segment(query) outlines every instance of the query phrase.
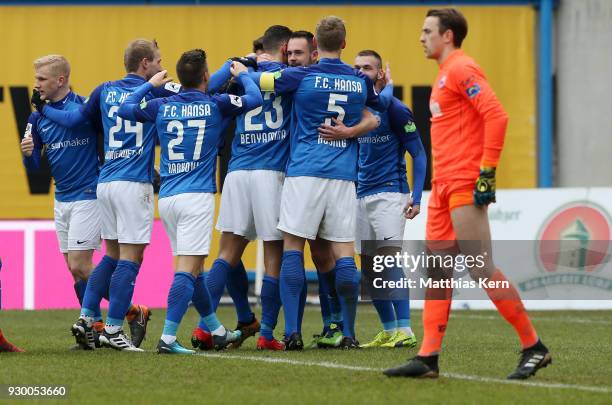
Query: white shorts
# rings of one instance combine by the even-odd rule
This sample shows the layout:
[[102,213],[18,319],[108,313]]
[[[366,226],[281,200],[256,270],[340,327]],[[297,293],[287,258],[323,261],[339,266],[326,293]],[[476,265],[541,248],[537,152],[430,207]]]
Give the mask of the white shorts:
[[[361,241],[375,241],[376,248],[391,246],[400,247],[401,249],[406,220],[403,214],[403,209],[410,195],[396,192],[382,192],[357,199],[356,230],[356,239],[355,248],[358,254],[361,254]],[[376,252],[367,252],[372,255]]]
[[279,217],[281,196],[285,173],[271,170],[239,170],[229,172],[225,179],[221,199],[219,215],[216,226],[217,231],[228,232],[243,236],[248,240],[260,239],[264,241],[282,240],[282,234],[277,228]]
[[56,232],[61,252],[66,253],[70,251],[90,250],[99,249],[101,244],[101,240],[100,217],[97,200],[83,200],[71,202],[62,202],[55,200],[54,207],[54,216]]
[[154,194],[152,184],[126,181],[114,181],[97,184],[97,195],[101,219],[102,239],[116,240],[120,243],[131,244],[149,244],[151,239],[154,211]]
[[167,234],[169,238],[174,256],[183,255],[209,255],[212,236],[212,227],[215,205],[214,193],[184,193],[159,199],[159,211]]
[[283,231],[293,235],[308,239],[315,239],[319,237],[326,240],[337,242],[354,242],[355,222],[355,208],[356,200],[355,183],[351,181],[303,176],[298,177],[288,177],[284,183],[281,202],[281,213],[278,228]]

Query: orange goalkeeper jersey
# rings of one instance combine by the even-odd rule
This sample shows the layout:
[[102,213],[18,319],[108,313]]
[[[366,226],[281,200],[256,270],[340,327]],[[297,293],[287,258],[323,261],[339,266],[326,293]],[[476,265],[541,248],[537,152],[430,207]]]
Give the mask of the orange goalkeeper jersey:
[[502,150],[508,117],[502,106],[487,81],[483,72],[473,59],[465,55],[462,50],[454,50],[440,68],[430,99],[431,121],[431,133],[433,164],[433,182],[445,182],[455,180],[477,179],[480,166],[496,167]]

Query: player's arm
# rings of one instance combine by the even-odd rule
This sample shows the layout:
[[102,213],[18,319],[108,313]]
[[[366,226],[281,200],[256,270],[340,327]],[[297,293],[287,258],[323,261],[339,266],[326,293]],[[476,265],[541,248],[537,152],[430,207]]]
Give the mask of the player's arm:
[[291,67],[281,71],[271,72],[255,72],[249,73],[250,76],[260,89],[265,92],[273,92],[280,95],[288,94],[293,92],[297,89],[305,75],[307,74],[309,68],[299,67]]
[[411,111],[402,103],[396,99],[389,107],[388,114],[391,128],[395,135],[398,136],[406,151],[410,154],[413,164],[413,184],[411,197],[404,208],[404,214],[407,219],[413,219],[420,211],[421,198],[424,185],[427,167],[427,158],[420,136],[419,132],[414,122],[414,118]]
[[455,90],[471,104],[482,118],[484,123],[484,136],[483,155],[481,159],[481,165],[480,174],[476,182],[474,193],[474,200],[476,205],[480,206],[495,202],[496,182],[495,174],[503,146],[508,122],[508,116],[483,74],[475,65],[463,64],[454,68],[449,75],[449,79]]
[[226,94],[215,96],[215,100],[219,106],[222,113],[225,117],[235,116],[251,110],[260,106],[263,104],[263,98],[260,90],[248,73],[248,69],[242,64],[238,62],[233,62],[231,68],[232,75],[236,78],[238,82],[245,89],[245,93],[242,97]]
[[23,157],[23,163],[28,170],[37,170],[40,166],[40,161],[42,153],[42,149],[43,145],[37,129],[37,121],[38,113],[35,112],[30,115],[20,147]]
[[73,128],[87,121],[94,121],[99,114],[100,108],[99,100],[103,85],[101,85],[95,88],[85,103],[80,106],[79,109],[65,111],[53,108],[48,105],[42,105],[41,110],[43,115],[58,124],[68,128]]
[[230,59],[225,62],[221,67],[210,76],[208,87],[208,92],[211,94],[217,93],[221,89],[225,83],[229,81],[232,77],[230,69],[231,68],[232,60]]
[[345,126],[343,122],[334,117],[330,126],[324,123],[318,128],[319,135],[322,139],[329,140],[334,140],[356,138],[364,135],[376,129],[380,124],[380,119],[365,108],[362,112],[362,118],[359,123],[351,127]]
[[223,64],[220,69],[213,73],[210,78],[208,88],[208,93],[213,94],[219,92],[226,83],[232,79],[231,66],[233,61],[239,62],[246,66],[250,72],[256,71],[257,67],[257,63],[254,58],[246,57],[232,57]]
[[159,99],[155,99],[148,102],[143,100],[147,93],[151,92],[154,88],[160,88],[172,80],[167,77],[167,71],[165,70],[156,74],[147,82],[138,87],[135,91],[128,96],[125,101],[121,104],[117,113],[119,117],[132,121],[146,122],[147,121],[155,121],[159,105]]

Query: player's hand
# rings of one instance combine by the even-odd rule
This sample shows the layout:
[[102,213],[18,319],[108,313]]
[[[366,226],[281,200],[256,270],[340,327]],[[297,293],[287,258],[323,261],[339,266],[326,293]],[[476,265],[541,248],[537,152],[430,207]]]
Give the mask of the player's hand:
[[231,60],[235,62],[239,62],[248,68],[249,67],[255,70],[257,70],[257,57],[253,58],[246,56],[248,57],[232,57]]
[[31,156],[33,152],[34,146],[33,140],[31,136],[25,136],[22,140],[20,145],[22,154],[26,157],[30,157]]
[[339,140],[353,138],[354,136],[354,132],[351,127],[345,126],[343,122],[338,120],[337,118],[332,118],[332,126],[324,123],[319,126],[318,131],[320,137],[325,140]]
[[480,174],[476,182],[473,194],[474,196],[474,202],[476,206],[484,206],[496,202],[496,198],[495,194],[496,190],[496,168],[483,167],[480,171]]
[[41,99],[41,96],[39,91],[35,89],[33,89],[32,95],[30,100],[33,107],[41,114],[43,114],[43,108],[46,103],[45,101]]
[[157,73],[152,77],[149,79],[149,83],[150,83],[155,87],[160,87],[169,82],[173,79],[167,76],[167,70],[164,70]]
[[393,82],[391,72],[390,65],[387,61],[386,66],[386,67],[384,75],[385,80],[385,84],[393,84]]
[[248,72],[248,70],[246,66],[240,62],[238,61],[233,61],[230,68],[231,73],[234,77],[238,77],[239,74],[243,72]]
[[416,217],[420,212],[420,204],[415,205],[413,200],[412,197],[409,197],[407,202],[403,209],[403,214],[406,219],[410,219],[410,220]]

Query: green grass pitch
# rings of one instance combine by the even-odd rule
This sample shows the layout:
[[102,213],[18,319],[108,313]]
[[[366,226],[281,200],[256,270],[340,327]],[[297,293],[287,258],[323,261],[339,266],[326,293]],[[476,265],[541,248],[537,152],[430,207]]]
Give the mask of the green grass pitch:
[[[440,362],[442,376],[437,380],[388,379],[380,373],[381,369],[398,364],[415,355],[417,349],[322,350],[272,353],[255,351],[255,338],[250,338],[238,351],[206,352],[193,356],[159,356],[154,351],[161,332],[165,310],[154,310],[143,347],[147,353],[120,353],[107,348],[91,352],[75,352],[67,350],[74,342],[69,330],[77,311],[1,311],[0,326],[11,341],[28,351],[22,354],[0,354],[0,384],[56,384],[70,386],[69,402],[90,403],[114,402],[127,403],[183,403],[189,401],[204,403],[284,403],[352,403],[527,403],[571,403],[612,404],[612,311],[572,311],[532,312],[533,322],[553,354],[553,364],[525,383],[507,383],[504,379],[516,366],[518,359],[518,341],[511,327],[494,311],[455,311],[450,321]],[[357,337],[363,342],[373,337],[380,327],[375,311],[369,304],[360,305],[357,322]],[[321,323],[318,307],[308,306],[304,318],[304,335],[306,344],[311,334],[320,331]],[[190,333],[197,320],[196,312],[190,308],[179,331],[179,340],[188,347]],[[235,317],[232,307],[224,306],[219,309],[220,318],[226,326],[234,327]],[[421,311],[413,311],[412,327],[420,340],[422,334]],[[282,331],[282,314],[277,330]]]

